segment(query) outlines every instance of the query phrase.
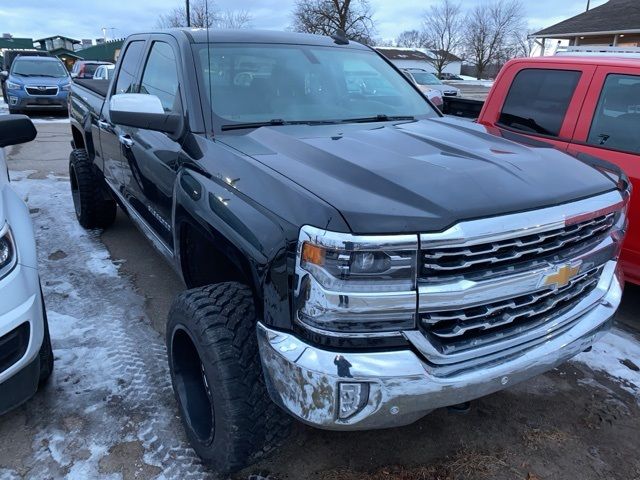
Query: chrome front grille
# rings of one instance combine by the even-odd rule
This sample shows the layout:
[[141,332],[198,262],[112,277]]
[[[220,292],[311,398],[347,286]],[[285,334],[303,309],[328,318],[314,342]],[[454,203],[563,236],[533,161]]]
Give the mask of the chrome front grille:
[[420,318],[421,327],[436,348],[445,355],[480,347],[489,343],[520,335],[528,330],[535,328],[563,314],[575,306],[595,289],[602,272],[602,267],[597,267],[576,276],[566,286],[559,288],[549,288],[510,298],[473,307],[421,313]]
[[475,273],[487,269],[493,269],[522,262],[535,260],[553,254],[559,253],[564,249],[573,249],[582,244],[588,244],[592,240],[611,229],[615,222],[617,212],[612,212],[588,220],[548,231],[502,240],[465,246],[438,246],[421,250],[422,266],[421,277],[428,280],[434,280],[440,277],[447,277]]

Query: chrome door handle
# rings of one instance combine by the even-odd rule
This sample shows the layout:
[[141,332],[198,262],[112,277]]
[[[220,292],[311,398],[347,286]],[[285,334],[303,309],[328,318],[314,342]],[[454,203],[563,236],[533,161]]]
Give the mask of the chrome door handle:
[[127,135],[122,134],[118,137],[121,144],[128,148],[130,148],[134,145],[134,141]]
[[101,120],[98,120],[98,127],[103,130],[108,130],[109,126],[109,123],[105,122]]

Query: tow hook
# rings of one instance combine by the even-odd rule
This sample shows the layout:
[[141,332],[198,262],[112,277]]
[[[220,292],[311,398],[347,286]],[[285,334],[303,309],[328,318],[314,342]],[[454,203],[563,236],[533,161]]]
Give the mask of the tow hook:
[[465,402],[456,405],[448,406],[447,409],[450,413],[461,415],[465,415],[469,413],[471,409],[471,402]]

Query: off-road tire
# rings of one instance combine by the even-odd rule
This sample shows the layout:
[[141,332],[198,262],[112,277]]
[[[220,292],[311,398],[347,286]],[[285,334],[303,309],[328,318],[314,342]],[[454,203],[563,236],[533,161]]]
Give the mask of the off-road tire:
[[51,343],[47,316],[44,301],[43,299],[42,303],[44,327],[44,336],[42,345],[39,352],[40,369],[39,376],[39,385],[45,384],[53,372],[54,364],[54,357]]
[[94,172],[92,163],[85,149],[76,149],[71,152],[69,160],[69,169],[72,194],[77,218],[80,224],[86,229],[107,228],[115,221],[117,209],[116,201],[105,193],[104,181],[97,176]]
[[245,285],[230,282],[212,285],[183,292],[173,302],[169,315],[166,334],[169,363],[174,390],[185,429],[191,445],[204,462],[220,473],[230,473],[249,465],[278,447],[288,435],[291,418],[272,402],[265,387],[257,342],[255,310],[251,290]]

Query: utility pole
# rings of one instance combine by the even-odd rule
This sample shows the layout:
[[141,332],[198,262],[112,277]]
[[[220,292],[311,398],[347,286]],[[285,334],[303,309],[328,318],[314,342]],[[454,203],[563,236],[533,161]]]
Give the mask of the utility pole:
[[190,15],[190,1],[188,0],[186,0],[186,19],[187,27],[189,27],[191,26]]
[[[590,9],[590,0],[587,0],[586,12],[587,11],[591,10]],[[188,2],[188,0],[187,0],[187,4]]]

